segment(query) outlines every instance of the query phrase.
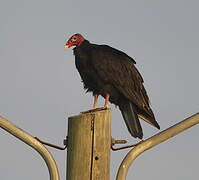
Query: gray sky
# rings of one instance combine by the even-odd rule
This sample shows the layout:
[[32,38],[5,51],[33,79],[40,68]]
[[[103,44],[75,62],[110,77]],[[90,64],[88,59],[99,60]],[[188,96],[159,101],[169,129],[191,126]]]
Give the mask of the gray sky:
[[[100,44],[107,44],[124,51],[137,60],[137,66],[144,78],[146,88],[151,100],[152,107],[162,130],[197,112],[199,107],[198,96],[199,88],[198,79],[199,25],[198,21],[199,13],[198,9],[199,5],[198,1],[173,0],[129,1],[102,0],[98,1],[89,0],[79,1],[54,1],[40,0],[30,1],[26,0],[10,1],[1,0],[0,5],[0,100],[0,115],[8,119],[33,135],[50,142],[61,145],[67,130],[67,117],[91,108],[92,98],[91,94],[85,94],[81,84],[79,74],[75,68],[72,50],[63,51],[63,43],[74,33],[81,33],[92,42]],[[198,179],[198,159],[199,144],[197,139],[198,135],[198,127],[196,126],[189,130],[145,153],[136,160],[134,165],[130,168],[127,179],[179,179],[184,180],[189,179],[193,180]],[[23,180],[48,179],[49,177],[46,165],[36,152],[0,128],[0,140],[1,144],[0,155],[0,180],[19,179]],[[113,113],[113,138],[128,139],[132,144],[137,141],[129,135],[119,110],[112,106]],[[56,150],[49,148],[57,162],[60,171],[61,179],[65,179],[65,167],[66,152]],[[112,152],[111,171],[111,179],[115,179],[116,172],[120,163],[128,151]],[[159,131],[143,122],[144,138],[149,137]],[[102,105],[102,98],[100,104]]]

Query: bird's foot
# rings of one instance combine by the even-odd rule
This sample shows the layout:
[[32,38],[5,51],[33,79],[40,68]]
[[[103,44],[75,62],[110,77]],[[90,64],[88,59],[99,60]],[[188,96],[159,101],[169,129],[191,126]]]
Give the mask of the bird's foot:
[[107,107],[98,107],[100,108],[95,108],[85,111],[81,112],[82,114],[95,112],[100,111],[107,110],[109,108]]

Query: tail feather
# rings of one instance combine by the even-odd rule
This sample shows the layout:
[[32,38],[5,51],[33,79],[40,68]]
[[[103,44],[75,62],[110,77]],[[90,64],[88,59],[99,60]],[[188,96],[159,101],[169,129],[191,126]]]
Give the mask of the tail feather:
[[155,119],[155,117],[151,109],[147,110],[151,113],[146,113],[145,111],[137,109],[138,117],[146,122],[159,129],[160,129],[160,127],[158,123]]
[[126,102],[119,106],[120,109],[123,117],[125,121],[126,125],[128,129],[128,130],[133,137],[137,138],[137,137],[141,139],[143,138],[143,134],[141,125],[139,120],[138,117],[137,113],[132,103],[128,101],[129,102]]

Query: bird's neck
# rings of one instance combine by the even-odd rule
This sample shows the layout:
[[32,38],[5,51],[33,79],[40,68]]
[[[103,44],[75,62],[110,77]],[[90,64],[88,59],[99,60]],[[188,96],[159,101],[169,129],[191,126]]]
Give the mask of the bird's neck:
[[79,43],[77,47],[82,46],[86,46],[90,44],[89,41],[84,39],[85,40],[83,40]]
[[74,53],[75,56],[83,58],[85,57],[89,58],[88,57],[90,54],[90,46],[91,48],[90,44],[91,45],[88,40],[84,40],[81,45],[77,46],[73,49]]
[[84,40],[81,44],[76,46],[74,49],[75,50],[81,49],[84,50],[88,49],[90,46],[90,42],[88,40]]

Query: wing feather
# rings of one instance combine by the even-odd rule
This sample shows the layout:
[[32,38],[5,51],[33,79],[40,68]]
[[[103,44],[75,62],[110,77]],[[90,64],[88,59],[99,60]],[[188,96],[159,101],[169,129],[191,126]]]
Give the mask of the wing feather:
[[131,101],[141,109],[144,110],[150,114],[152,112],[149,106],[149,99],[147,95],[146,91],[143,85],[143,79],[139,72],[135,66],[135,61],[123,52],[119,51],[108,46],[103,45],[99,46],[93,50],[92,59],[93,65],[96,71],[102,80],[110,84],[111,84],[122,93],[125,97]]

